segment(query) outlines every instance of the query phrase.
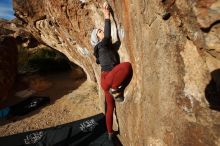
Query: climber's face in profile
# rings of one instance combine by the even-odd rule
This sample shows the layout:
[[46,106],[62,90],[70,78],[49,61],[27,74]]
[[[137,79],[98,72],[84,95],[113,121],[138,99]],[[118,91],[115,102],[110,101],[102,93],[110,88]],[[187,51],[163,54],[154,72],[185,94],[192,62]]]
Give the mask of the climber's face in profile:
[[97,35],[97,36],[100,41],[104,38],[104,34],[103,30],[99,29],[98,28]]

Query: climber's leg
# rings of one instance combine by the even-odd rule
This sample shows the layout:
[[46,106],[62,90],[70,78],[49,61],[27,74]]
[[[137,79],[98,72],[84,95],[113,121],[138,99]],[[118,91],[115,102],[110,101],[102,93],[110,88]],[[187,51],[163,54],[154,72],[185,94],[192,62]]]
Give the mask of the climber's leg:
[[[129,62],[125,62],[115,66],[110,72],[102,72],[101,75],[101,85],[103,90],[104,90],[106,101],[107,107],[106,118],[106,122],[108,133],[112,133],[113,132],[112,128],[113,120],[113,113],[115,105],[115,103],[114,99],[110,93],[109,94],[109,89],[111,88],[116,89],[123,84],[128,85],[125,83],[128,83],[127,79],[129,79],[130,81],[132,74],[132,68],[130,63]],[[125,88],[124,86],[123,88]]]
[[125,81],[129,76],[131,74],[132,70],[131,64],[128,62],[125,62],[121,63],[115,66],[112,70],[107,76],[107,78],[111,79],[111,88],[116,89],[125,82]]
[[102,88],[104,91],[105,96],[106,100],[107,109],[106,114],[106,124],[108,133],[113,133],[112,124],[113,126],[113,113],[115,105],[115,102],[113,98],[109,92],[110,86],[111,86],[108,81],[106,77],[109,73],[110,72],[102,72],[101,77],[101,84]]

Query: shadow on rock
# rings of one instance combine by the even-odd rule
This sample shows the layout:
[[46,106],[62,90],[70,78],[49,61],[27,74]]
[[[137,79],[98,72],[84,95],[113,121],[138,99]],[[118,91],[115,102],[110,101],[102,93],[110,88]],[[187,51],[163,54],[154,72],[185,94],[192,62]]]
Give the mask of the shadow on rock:
[[208,102],[209,102],[210,108],[211,109],[218,111],[220,111],[220,69],[218,69],[211,72],[211,78],[212,76],[211,80],[207,86],[205,90],[205,96]]

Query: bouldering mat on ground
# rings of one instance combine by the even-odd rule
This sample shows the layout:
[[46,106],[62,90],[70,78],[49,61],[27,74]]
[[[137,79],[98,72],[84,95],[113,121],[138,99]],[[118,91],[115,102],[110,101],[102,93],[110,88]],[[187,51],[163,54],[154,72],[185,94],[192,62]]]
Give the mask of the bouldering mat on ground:
[[47,105],[50,101],[50,99],[49,97],[37,96],[31,96],[24,100],[19,102],[14,105],[6,107],[2,109],[0,109],[0,119],[7,118],[5,117],[12,116],[22,116],[27,114],[33,111],[38,109],[43,106]]
[[3,146],[27,146],[25,145],[32,146],[121,146],[121,144],[117,138],[115,139],[116,143],[114,144],[110,141],[108,139],[108,135],[106,134],[105,117],[103,113],[87,118],[58,126],[45,129],[27,132],[17,134],[4,137],[0,137],[0,144]]

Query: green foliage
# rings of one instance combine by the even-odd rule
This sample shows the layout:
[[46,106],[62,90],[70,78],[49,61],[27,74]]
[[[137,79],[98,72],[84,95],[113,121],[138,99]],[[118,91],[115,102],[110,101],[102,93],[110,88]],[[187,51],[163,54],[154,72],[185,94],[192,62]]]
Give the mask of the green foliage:
[[52,50],[49,50],[44,48],[40,50],[29,58],[28,65],[30,65],[32,68],[37,69],[42,73],[58,71],[62,71],[70,69],[70,65],[68,60],[65,56],[61,54],[56,51]]
[[71,69],[70,63],[66,56],[55,50],[54,50],[47,48],[43,48],[36,50],[38,51],[32,52],[28,51],[28,50],[24,48],[20,50],[19,51],[19,64],[21,64],[23,65],[23,69],[25,68],[26,70],[33,71],[37,71],[41,73],[47,73],[65,71]]
[[20,72],[24,72],[22,71],[27,70],[28,67],[27,64],[29,57],[29,51],[25,48],[21,46],[18,46],[18,71]]

